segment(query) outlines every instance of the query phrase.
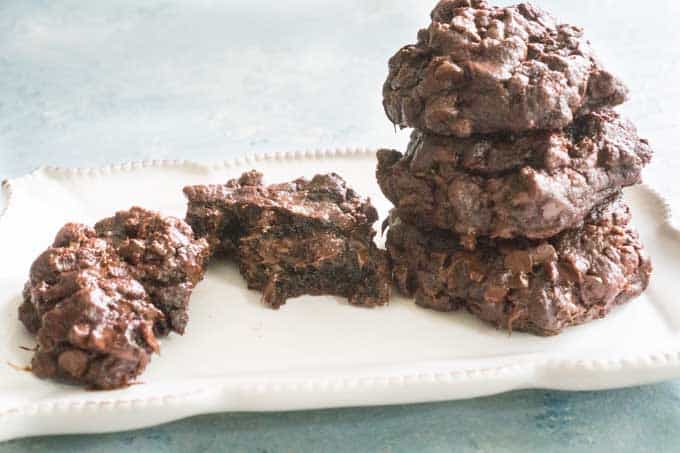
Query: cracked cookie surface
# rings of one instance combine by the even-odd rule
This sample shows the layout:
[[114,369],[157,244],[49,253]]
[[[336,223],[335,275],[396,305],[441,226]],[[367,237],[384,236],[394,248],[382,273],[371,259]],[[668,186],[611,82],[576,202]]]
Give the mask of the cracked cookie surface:
[[186,325],[189,296],[195,285],[203,276],[203,266],[208,254],[208,242],[194,239],[192,229],[181,220],[136,207],[95,224],[94,228],[78,223],[68,223],[58,232],[53,243],[32,264],[19,309],[19,320],[37,337],[38,345],[31,367],[36,376],[87,385],[101,390],[129,385],[144,370],[152,354],[160,349],[157,338],[172,330],[182,333]]
[[612,111],[606,110],[580,117],[574,124],[560,131],[538,131],[520,134],[504,134],[463,139],[414,132],[406,154],[390,150],[378,151],[377,180],[384,194],[395,206],[402,220],[424,229],[447,229],[462,235],[508,238],[522,236],[533,238],[547,238],[581,222],[591,209],[624,187],[639,183],[642,169],[651,160],[652,151],[646,140],[639,138],[633,125]]
[[446,232],[423,232],[395,217],[391,217],[387,239],[387,249],[392,260],[395,283],[403,294],[414,296],[418,305],[441,311],[467,310],[483,320],[505,329],[529,332],[540,335],[556,335],[566,327],[583,323],[606,316],[613,308],[641,294],[649,283],[652,265],[635,231],[629,226],[630,210],[618,197],[593,210],[582,225],[545,240],[480,240],[473,249],[461,238]]
[[549,14],[528,3],[507,7],[491,7],[485,0],[442,0],[431,13],[432,22],[429,27],[419,32],[417,44],[404,46],[389,60],[389,73],[383,88],[383,104],[387,115],[393,123],[402,127],[413,127],[436,134],[463,137],[478,134],[564,128],[579,116],[596,110],[621,104],[627,98],[627,90],[621,82],[599,64],[580,28],[559,22]]

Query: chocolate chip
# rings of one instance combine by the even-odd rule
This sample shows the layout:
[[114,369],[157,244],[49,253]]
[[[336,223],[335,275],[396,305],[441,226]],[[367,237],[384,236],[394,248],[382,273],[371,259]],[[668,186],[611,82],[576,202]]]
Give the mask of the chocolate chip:
[[515,274],[526,273],[531,272],[533,265],[532,257],[529,251],[525,250],[517,250],[512,252],[505,256],[504,263],[505,267],[510,270]]

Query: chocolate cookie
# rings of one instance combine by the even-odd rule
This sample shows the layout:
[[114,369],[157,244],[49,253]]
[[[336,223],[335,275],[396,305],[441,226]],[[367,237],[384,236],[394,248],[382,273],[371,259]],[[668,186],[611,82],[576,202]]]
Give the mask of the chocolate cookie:
[[566,327],[603,317],[613,308],[640,294],[648,285],[652,267],[635,231],[629,227],[630,211],[620,199],[613,199],[592,212],[581,226],[543,241],[481,239],[473,251],[468,247],[464,240],[448,232],[425,233],[395,217],[391,219],[387,240],[387,248],[393,262],[394,279],[402,293],[415,296],[418,305],[442,311],[450,311],[464,308],[483,320],[494,324],[498,327],[544,335],[554,335]]
[[42,326],[38,331],[38,348],[31,362],[32,373],[41,378],[52,378],[70,383],[80,383],[98,389],[111,389],[129,385],[145,368],[153,352],[158,353],[159,347],[153,329],[154,324],[163,314],[152,305],[143,287],[133,279],[100,274],[95,269],[71,273],[52,288],[56,291],[63,291],[61,300],[42,318]]
[[36,334],[42,325],[42,317],[63,299],[64,285],[61,281],[63,275],[70,275],[85,270],[103,267],[112,275],[128,276],[127,269],[121,262],[108,242],[97,237],[93,229],[83,224],[69,223],[61,228],[50,247],[40,254],[32,264],[29,273],[29,279],[24,286],[23,301],[18,310],[19,319],[31,333]]
[[467,138],[445,137],[414,132],[406,154],[388,150],[378,151],[377,179],[384,194],[396,206],[400,219],[424,229],[447,229],[463,235],[475,236],[547,238],[581,222],[591,209],[621,189],[639,182],[641,170],[651,159],[652,153],[647,141],[639,138],[633,125],[612,111],[605,110],[583,116],[567,128],[556,131],[537,131],[514,135],[506,134]]
[[32,371],[41,378],[53,378],[71,383],[81,383],[95,388],[106,389],[128,385],[143,371],[153,352],[159,352],[153,325],[163,322],[164,314],[155,308],[143,286],[129,275],[129,266],[122,262],[109,242],[96,236],[95,231],[81,224],[67,224],[60,231],[51,247],[39,256],[32,266],[30,279],[24,290],[24,301],[19,310],[20,319],[32,333],[37,333],[38,347],[32,361]]
[[97,236],[110,242],[121,259],[129,265],[130,275],[144,286],[155,306],[165,314],[164,323],[156,325],[160,333],[166,333],[171,330],[183,334],[188,321],[187,311],[190,297],[195,286],[204,277],[204,266],[209,254],[208,243],[202,239],[194,239],[191,227],[180,219],[164,216],[138,207],[134,207],[128,211],[117,212],[115,216],[98,222],[95,226]]
[[432,12],[431,26],[419,32],[417,44],[403,47],[389,60],[389,74],[383,88],[383,104],[389,120],[402,127],[414,127],[437,134],[464,137],[479,133],[516,132],[538,129],[557,129],[565,127],[577,117],[604,107],[620,104],[626,99],[627,90],[619,80],[600,66],[580,28],[558,22],[546,12],[526,3],[510,7],[490,7],[485,0],[441,0]]
[[19,309],[19,318],[30,332],[37,334],[38,349],[31,363],[35,375],[90,385],[97,388],[112,388],[127,385],[144,370],[151,353],[158,351],[157,335],[166,335],[170,329],[183,334],[187,319],[187,304],[193,287],[203,276],[203,265],[208,255],[208,242],[194,239],[192,229],[181,220],[135,207],[102,221],[93,228],[80,224],[68,223],[60,230],[51,246],[33,262],[23,295],[24,299]]
[[347,297],[351,304],[365,306],[387,304],[390,289],[388,260],[384,251],[378,250],[373,241],[375,233],[372,226],[379,216],[368,200],[361,198],[337,174],[317,175],[310,180],[301,178],[291,182],[266,186],[262,184],[262,174],[252,171],[223,185],[191,186],[183,189],[189,201],[186,219],[199,236],[207,238],[215,253],[238,257],[241,272],[250,287],[263,291],[263,302],[277,309],[288,298],[306,294],[331,294]]

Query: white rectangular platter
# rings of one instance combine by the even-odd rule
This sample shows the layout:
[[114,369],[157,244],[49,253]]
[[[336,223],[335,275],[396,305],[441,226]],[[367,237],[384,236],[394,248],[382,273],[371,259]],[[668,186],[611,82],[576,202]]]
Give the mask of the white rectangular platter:
[[677,302],[680,282],[676,276],[680,263],[680,232],[671,226],[664,200],[643,185],[626,191],[636,224],[656,267],[650,287],[642,297],[614,311],[608,318],[570,329],[558,337],[544,338],[496,330],[465,313],[439,313],[418,308],[413,302],[395,294],[388,308],[357,309],[335,297],[299,297],[277,311],[263,307],[256,292],[248,290],[233,264],[214,263],[192,297],[188,330],[184,337],[173,335],[163,340],[161,355],[154,357],[138,385],[117,391],[95,392],[42,380],[9,365],[28,365],[32,354],[20,348],[36,344],[17,319],[17,308],[31,261],[51,242],[56,231],[67,221],[92,222],[135,204],[183,218],[186,203],[180,189],[187,184],[223,182],[253,167],[264,172],[268,183],[333,171],[345,177],[360,193],[370,196],[384,218],[390,208],[374,181],[375,153],[366,149],[264,156],[211,165],[182,162],[145,162],[93,170],[44,169],[3,184],[9,207],[0,219],[0,413],[0,440],[37,434],[105,432],[143,427],[192,415],[220,411],[284,410],[420,402],[472,397],[523,388],[600,389],[647,383],[680,376],[680,306]]

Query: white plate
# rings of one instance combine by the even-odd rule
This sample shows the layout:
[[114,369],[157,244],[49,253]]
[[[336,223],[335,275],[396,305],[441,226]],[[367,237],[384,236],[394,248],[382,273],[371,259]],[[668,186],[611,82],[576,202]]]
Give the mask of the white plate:
[[266,156],[210,166],[187,162],[146,162],[94,170],[43,169],[5,184],[10,204],[0,222],[0,329],[0,439],[39,434],[99,432],[138,428],[197,414],[220,411],[281,410],[436,401],[485,395],[521,388],[600,389],[647,383],[680,376],[680,307],[676,302],[680,287],[676,274],[680,263],[680,233],[667,223],[663,200],[644,186],[626,191],[636,223],[656,267],[650,287],[642,297],[614,311],[607,319],[569,329],[558,337],[544,338],[495,330],[465,313],[444,314],[417,308],[411,301],[395,295],[388,308],[357,309],[334,297],[303,297],[290,301],[277,312],[261,305],[258,292],[248,291],[233,265],[214,263],[193,295],[188,332],[182,337],[174,335],[162,341],[162,355],[155,357],[141,379],[145,383],[117,391],[93,392],[38,379],[28,372],[17,371],[7,364],[26,365],[31,354],[19,348],[35,344],[17,320],[16,311],[29,267],[35,256],[49,244],[59,227],[67,221],[92,222],[135,204],[182,217],[186,207],[181,188],[187,184],[221,182],[253,167],[263,170],[270,183],[332,170],[344,176],[359,192],[370,196],[384,217],[389,208],[374,179],[375,153],[354,150]]

